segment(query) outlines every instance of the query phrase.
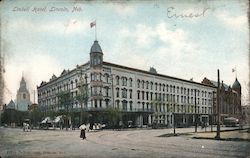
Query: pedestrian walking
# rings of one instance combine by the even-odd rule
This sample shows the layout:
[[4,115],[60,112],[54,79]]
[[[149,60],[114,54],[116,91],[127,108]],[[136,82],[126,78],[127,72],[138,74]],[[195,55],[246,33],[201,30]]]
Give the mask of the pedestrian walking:
[[84,124],[83,124],[79,127],[80,131],[81,129],[80,138],[85,139],[86,139],[86,134],[85,133],[86,129],[86,125]]
[[202,121],[201,124],[201,129],[204,129],[205,127],[205,122]]

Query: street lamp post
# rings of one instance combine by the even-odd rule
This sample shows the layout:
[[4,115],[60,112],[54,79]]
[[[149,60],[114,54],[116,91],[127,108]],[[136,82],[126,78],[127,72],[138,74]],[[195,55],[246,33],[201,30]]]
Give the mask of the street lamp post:
[[195,132],[197,132],[197,109],[196,96],[196,88],[195,90]]
[[174,135],[176,135],[176,126],[175,115],[175,111],[173,114],[174,120],[173,118],[174,128]]
[[114,89],[113,76],[115,75],[111,74],[111,83],[112,97],[112,105],[114,109]]
[[216,139],[220,139],[220,78],[219,69],[217,70],[218,76],[218,80],[217,95],[217,134],[215,138]]
[[213,122],[214,118],[214,113],[215,99],[215,92],[213,92],[213,97],[211,109],[211,132],[213,132],[213,124],[214,120]]

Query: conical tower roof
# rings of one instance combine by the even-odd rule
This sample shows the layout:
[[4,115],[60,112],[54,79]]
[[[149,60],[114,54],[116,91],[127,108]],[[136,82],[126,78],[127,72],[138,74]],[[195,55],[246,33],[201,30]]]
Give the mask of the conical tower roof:
[[99,53],[102,53],[102,50],[97,40],[95,40],[91,48],[90,53],[97,53],[95,52]]
[[232,86],[232,89],[237,89],[241,88],[241,85],[237,79],[236,77],[236,79]]

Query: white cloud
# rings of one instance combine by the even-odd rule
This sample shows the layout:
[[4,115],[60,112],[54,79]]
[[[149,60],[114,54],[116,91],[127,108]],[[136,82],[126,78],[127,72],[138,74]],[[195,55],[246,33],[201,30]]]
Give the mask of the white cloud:
[[[33,53],[35,54],[24,56],[16,56],[11,59],[7,64],[5,70],[6,68],[5,79],[5,85],[8,90],[4,90],[6,91],[5,100],[4,98],[5,102],[9,102],[10,98],[11,100],[11,95],[13,100],[16,98],[16,94],[17,90],[19,87],[20,79],[21,81],[22,71],[24,74],[24,76],[27,82],[27,85],[30,92],[33,93],[33,90],[36,90],[36,86],[40,85],[41,81],[47,81],[49,80],[48,76],[52,76],[54,74],[58,75],[63,69],[60,63],[55,59],[54,59],[47,55],[39,54],[37,54]],[[33,96],[31,96],[32,100],[33,102]]]
[[248,28],[247,21],[247,14],[245,15],[241,15],[237,16],[233,14],[226,11],[224,11],[219,13],[218,13],[216,17],[217,17],[220,22],[221,22],[227,27],[233,30],[244,30]]
[[113,3],[111,4],[113,9],[119,14],[122,15],[130,15],[130,16],[135,13],[135,9],[134,8],[131,4],[127,3],[123,2],[125,3],[119,2],[121,3]]
[[116,43],[112,47],[112,55],[109,55],[111,60],[113,60],[116,64],[118,60],[120,64],[145,70],[148,70],[150,66],[155,66],[158,70],[159,73],[173,75],[182,74],[182,76],[178,76],[183,78],[183,70],[179,68],[180,73],[176,72],[176,68],[165,68],[173,66],[173,64],[177,65],[178,61],[182,66],[186,63],[191,63],[197,54],[198,53],[198,43],[190,40],[190,35],[184,30],[180,28],[176,29],[171,29],[166,22],[161,22],[156,25],[152,26],[148,26],[141,24],[136,25],[134,29],[122,29],[119,33],[119,38]]
[[[185,31],[184,30],[179,28],[180,29],[171,30],[165,22],[162,22],[157,25],[153,27],[148,26],[140,24],[137,25],[135,30],[133,31],[123,31],[123,32],[125,39],[122,40],[129,41],[134,41],[130,43],[132,44],[130,45],[136,45],[137,48],[142,49],[139,51],[143,51],[143,53],[146,53],[142,50],[146,49],[151,48],[155,45],[159,45],[155,47],[154,54],[156,54],[162,57],[166,57],[173,56],[177,57],[185,55],[185,54],[192,55],[196,52],[198,45],[194,42],[190,41],[189,34]],[[136,43],[133,42],[135,41]],[[161,43],[158,42],[163,42]]]
[[84,33],[85,31],[89,26],[89,22],[87,21],[83,21],[75,19],[72,19],[66,22],[67,21],[52,21],[44,23],[43,22],[39,22],[35,23],[29,20],[25,19],[22,19],[18,20],[12,20],[8,23],[7,28],[8,26],[8,30],[15,31],[29,32],[46,33],[54,34],[57,33],[61,34],[66,33],[66,34],[81,33],[79,32]]

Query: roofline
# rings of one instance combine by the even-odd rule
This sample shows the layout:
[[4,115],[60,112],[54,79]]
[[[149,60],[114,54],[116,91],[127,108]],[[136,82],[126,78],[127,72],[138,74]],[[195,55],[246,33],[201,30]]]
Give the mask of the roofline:
[[[155,73],[154,73],[147,71],[135,68],[124,66],[108,62],[104,61],[103,60],[103,65],[113,66],[116,67],[130,70],[139,72],[144,73],[151,75],[153,75],[166,78],[177,80],[186,82],[198,85],[201,85],[206,87],[217,88],[216,86],[208,85],[197,82],[192,81],[179,78],[174,77],[161,74]],[[50,81],[40,86],[37,86],[37,88],[41,88],[52,82],[52,81]],[[64,76],[65,76],[64,74],[63,76],[59,76],[55,79],[53,81],[55,81],[59,79]],[[89,62],[89,61],[84,64],[78,66],[80,67],[84,66],[90,63]],[[75,69],[70,70],[67,74],[72,72],[78,68],[73,68]]]
[[156,73],[152,73],[148,71],[138,69],[129,67],[116,64],[103,61],[103,64],[105,64],[109,66],[114,66],[120,68],[127,69],[139,72],[144,73],[151,75],[155,75],[161,77],[172,79],[186,82],[190,83],[204,86],[213,88],[217,88],[216,86],[208,85],[197,82],[192,81],[178,78],[174,77],[161,74]]
[[[76,70],[78,68],[73,68],[75,69],[69,70],[69,72],[61,76],[62,75],[59,76],[55,79],[51,81],[46,82],[45,80],[46,83],[42,84],[44,85],[37,86],[37,90],[38,88],[42,88],[42,87],[47,85],[48,84],[61,78],[62,77],[66,76],[65,75],[70,73]],[[78,66],[78,67],[82,67],[89,64],[89,61],[84,64]],[[64,68],[64,70],[65,70],[65,69]],[[42,82],[43,82],[43,81],[42,80]]]

